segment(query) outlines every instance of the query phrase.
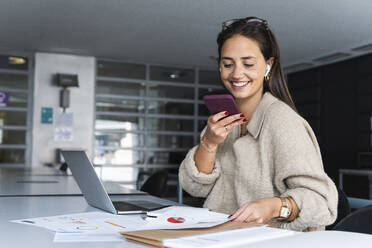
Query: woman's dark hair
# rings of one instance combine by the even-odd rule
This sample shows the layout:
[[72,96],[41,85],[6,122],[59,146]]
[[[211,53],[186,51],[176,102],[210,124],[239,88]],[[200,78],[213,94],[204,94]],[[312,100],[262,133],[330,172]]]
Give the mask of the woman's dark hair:
[[223,30],[218,35],[217,40],[219,57],[217,62],[220,63],[221,57],[221,49],[226,40],[227,40],[235,35],[242,35],[257,42],[266,61],[273,56],[274,60],[270,74],[270,79],[264,82],[264,92],[268,91],[273,95],[287,104],[293,109],[297,111],[291,96],[289,92],[282,68],[280,58],[280,49],[276,38],[272,31],[270,30],[266,21],[255,17],[248,17],[246,18],[238,19],[226,22],[223,25]]

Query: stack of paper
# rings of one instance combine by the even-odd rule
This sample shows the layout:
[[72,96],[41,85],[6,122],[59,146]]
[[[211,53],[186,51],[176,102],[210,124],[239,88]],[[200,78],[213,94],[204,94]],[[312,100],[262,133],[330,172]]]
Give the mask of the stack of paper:
[[149,212],[146,219],[149,222],[140,230],[159,229],[176,229],[199,228],[205,228],[214,226],[222,224],[230,220],[226,214],[218,213],[210,211],[206,208],[183,207],[181,206],[172,206],[155,211]]
[[213,212],[203,208],[183,207],[174,206],[151,212],[147,216],[139,215],[115,215],[103,212],[94,212],[73,214],[17,220],[12,221],[12,222],[45,228],[56,232],[54,242],[74,242],[97,241],[122,241],[123,239],[119,232],[127,231],[125,232],[143,230],[168,229],[201,228],[214,226],[229,221],[227,215]]
[[132,215],[122,216],[101,212],[91,212],[87,213],[83,213],[45,217],[16,220],[12,221],[12,222],[21,224],[32,225],[32,226],[45,228],[56,232],[54,242],[72,242],[95,241],[123,241],[123,239],[118,233],[125,230],[136,230],[136,228],[144,226],[147,222],[138,215]]
[[194,235],[198,235],[204,233],[211,233],[220,231],[246,227],[255,225],[251,223],[247,223],[231,222],[232,221],[219,225],[207,228],[178,229],[168,230],[163,229],[159,230],[148,230],[125,232],[120,233],[128,240],[138,242],[150,245],[159,247],[163,247],[163,241],[168,239],[175,238],[179,238]]
[[297,232],[282,229],[266,227],[267,226],[262,226],[258,227],[253,227],[230,230],[197,235],[190,236],[173,239],[163,239],[163,246],[173,248],[188,248],[195,247],[214,248],[237,247],[235,246],[245,245],[261,241],[283,237],[296,234]]
[[[229,247],[235,247],[261,241],[283,237],[296,234],[296,232],[282,229],[273,228],[265,226],[260,226],[250,223],[231,222],[227,215],[211,212],[206,209],[182,207],[173,207],[148,213],[148,217],[148,223],[143,230],[131,231],[125,231],[121,233],[126,239],[159,247],[187,248],[196,247],[216,248]],[[149,218],[150,217],[156,217],[153,219]]]

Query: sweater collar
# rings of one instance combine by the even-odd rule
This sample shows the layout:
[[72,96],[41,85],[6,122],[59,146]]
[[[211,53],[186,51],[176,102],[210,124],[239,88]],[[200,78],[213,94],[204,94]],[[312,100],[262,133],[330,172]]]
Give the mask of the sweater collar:
[[265,115],[270,105],[279,100],[269,92],[264,93],[264,94],[257,107],[253,114],[251,119],[247,125],[247,130],[256,140],[261,130],[262,125],[264,121]]

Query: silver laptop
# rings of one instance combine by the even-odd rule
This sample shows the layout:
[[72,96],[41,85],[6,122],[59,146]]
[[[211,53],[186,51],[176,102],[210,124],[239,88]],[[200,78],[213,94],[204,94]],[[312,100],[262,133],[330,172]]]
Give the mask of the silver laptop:
[[77,183],[85,198],[89,205],[115,214],[125,214],[146,213],[146,212],[162,208],[168,206],[149,201],[112,201],[107,193],[95,171],[93,166],[88,157],[85,151],[67,151],[65,150],[61,152]]

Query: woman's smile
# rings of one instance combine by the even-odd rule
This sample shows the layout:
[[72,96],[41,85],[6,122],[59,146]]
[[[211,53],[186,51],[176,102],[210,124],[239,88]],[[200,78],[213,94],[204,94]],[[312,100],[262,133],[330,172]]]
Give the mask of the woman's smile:
[[232,89],[237,90],[242,90],[250,86],[251,86],[251,81],[230,81],[231,85],[232,85]]

